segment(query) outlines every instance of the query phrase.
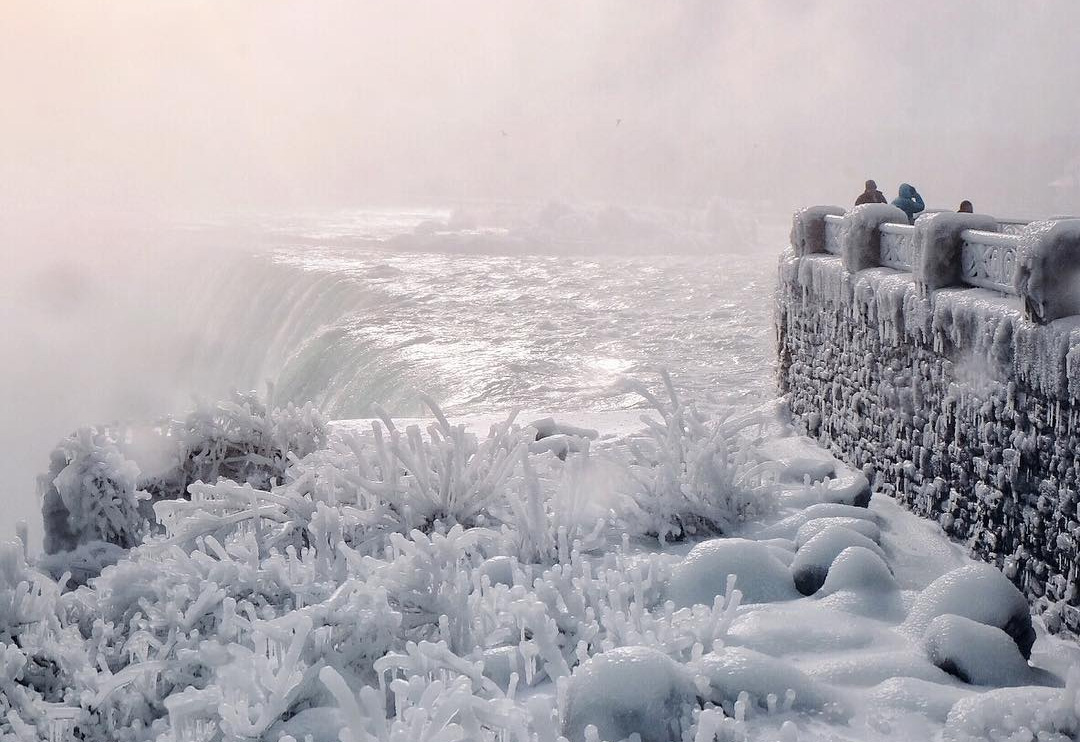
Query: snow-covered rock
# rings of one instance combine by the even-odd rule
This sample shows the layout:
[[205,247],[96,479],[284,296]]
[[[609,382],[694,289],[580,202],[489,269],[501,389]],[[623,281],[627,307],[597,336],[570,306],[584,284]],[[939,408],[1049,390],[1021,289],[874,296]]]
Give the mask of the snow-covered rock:
[[826,579],[818,592],[822,596],[844,591],[875,593],[890,592],[899,589],[896,581],[886,562],[879,553],[861,546],[849,546],[839,553],[830,565]]
[[817,592],[824,584],[831,566],[836,558],[847,548],[855,546],[864,548],[884,559],[884,553],[878,545],[862,534],[841,525],[830,525],[812,537],[797,551],[791,566],[791,574],[796,588],[804,595],[811,595]]
[[572,742],[584,742],[586,727],[595,726],[601,740],[623,740],[637,733],[643,742],[666,742],[680,737],[691,707],[697,705],[697,691],[688,669],[656,650],[645,647],[623,647],[599,654],[576,668],[569,679],[562,716],[562,733]]
[[1014,640],[1001,629],[963,617],[951,614],[944,614],[936,617],[931,621],[923,636],[923,645],[931,662],[964,682],[979,685],[1014,686],[1027,684],[1031,678],[1030,668],[1020,653]]
[[742,592],[742,603],[764,603],[793,599],[797,596],[788,567],[776,557],[770,547],[758,542],[739,538],[720,538],[703,542],[695,546],[680,563],[673,568],[665,596],[681,608],[698,604],[712,606],[716,598],[725,594],[729,575],[735,575],[737,589]]
[[1029,657],[1036,637],[1027,602],[1017,588],[998,570],[986,564],[973,564],[947,572],[925,588],[914,603],[904,626],[910,631],[921,636],[936,617],[947,614],[953,614],[1001,629],[1012,638],[1024,659]]

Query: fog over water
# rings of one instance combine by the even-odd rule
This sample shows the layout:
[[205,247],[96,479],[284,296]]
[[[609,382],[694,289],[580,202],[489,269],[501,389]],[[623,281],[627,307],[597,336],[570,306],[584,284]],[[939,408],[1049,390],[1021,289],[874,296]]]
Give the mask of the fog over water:
[[[392,362],[371,371],[390,379],[400,367],[409,384],[381,387],[390,402],[437,379],[461,411],[475,398],[541,388],[539,399],[598,405],[580,379],[679,363],[691,387],[758,398],[769,379],[769,283],[786,213],[807,203],[850,203],[870,176],[891,196],[900,180],[916,184],[931,207],[949,208],[969,197],[980,211],[1015,217],[1080,212],[1080,45],[1080,7],[1073,2],[911,2],[901,7],[849,2],[420,2],[173,0],[96,3],[8,1],[0,9],[0,304],[3,497],[18,518],[32,516],[33,474],[46,468],[49,445],[80,424],[181,410],[195,394],[217,394],[230,385],[253,384],[287,365],[278,342],[289,327],[309,330],[287,378],[299,392],[322,393],[296,370],[356,361],[334,343],[325,354],[310,339],[405,331]],[[336,286],[326,317],[283,311],[282,325],[252,323],[244,307],[273,306],[278,286],[323,286]],[[531,317],[526,342],[515,340],[500,290],[535,305],[563,271],[550,317]],[[429,258],[411,273],[407,257],[371,257],[373,250],[484,253],[448,288],[451,261]],[[546,384],[496,343],[502,337],[526,359],[544,353],[543,334],[573,362],[553,365]],[[432,326],[477,373],[439,374]],[[419,240],[412,230],[431,214],[466,217],[437,239]],[[397,293],[365,327],[361,307],[387,285]],[[573,320],[592,323],[609,353],[583,354],[595,338]],[[545,253],[532,284],[521,253]],[[492,329],[473,353],[463,344],[475,327]],[[469,323],[470,287],[485,298]],[[603,287],[605,299],[587,305],[590,282]],[[451,311],[424,325],[435,301]],[[334,409],[355,413],[363,394]],[[274,359],[261,356],[256,342],[276,347]],[[412,241],[372,245],[396,233]],[[325,272],[329,254],[343,270]],[[724,331],[742,334],[734,350]],[[344,386],[323,395],[341,402]],[[634,315],[655,310],[653,324]]]

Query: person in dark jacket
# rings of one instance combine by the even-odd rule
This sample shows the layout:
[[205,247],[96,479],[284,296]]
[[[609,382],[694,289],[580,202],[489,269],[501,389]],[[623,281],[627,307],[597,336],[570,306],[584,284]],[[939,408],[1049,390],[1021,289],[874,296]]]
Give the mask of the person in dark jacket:
[[923,199],[912,185],[904,183],[899,186],[899,194],[897,198],[892,201],[892,205],[897,207],[904,211],[908,217],[909,223],[914,224],[915,215],[924,210],[925,206]]
[[958,211],[958,213],[973,213],[973,205],[971,201],[967,200],[963,200],[960,204]]
[[865,181],[865,189],[863,193],[859,195],[855,201],[856,206],[867,203],[887,203],[887,200],[880,190],[877,189],[876,183],[873,179]]

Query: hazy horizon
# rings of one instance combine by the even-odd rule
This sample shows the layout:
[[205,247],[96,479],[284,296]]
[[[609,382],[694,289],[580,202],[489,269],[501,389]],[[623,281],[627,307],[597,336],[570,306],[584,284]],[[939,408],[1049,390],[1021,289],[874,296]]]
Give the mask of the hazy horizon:
[[321,208],[360,204],[449,203],[463,199],[525,198],[700,205],[717,198],[771,199],[784,209],[819,202],[849,203],[869,176],[891,195],[900,181],[914,182],[931,204],[947,206],[968,197],[986,212],[1059,212],[1071,203],[1049,186],[1079,157],[1080,49],[1069,31],[1080,23],[1080,6],[1062,1],[1019,5],[1001,0],[968,4],[908,3],[902,12],[869,4],[776,2],[594,3],[422,3],[403,6],[328,0],[318,3],[188,0],[118,0],[104,5],[46,1],[10,4],[0,31],[0,67],[6,101],[0,124],[0,205],[161,213],[246,208]]

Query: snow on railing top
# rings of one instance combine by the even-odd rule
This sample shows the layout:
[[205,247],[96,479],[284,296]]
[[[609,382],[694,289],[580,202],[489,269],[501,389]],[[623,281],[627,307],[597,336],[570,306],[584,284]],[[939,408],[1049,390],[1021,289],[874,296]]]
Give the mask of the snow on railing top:
[[902,223],[903,214],[888,205],[862,205],[847,213],[840,207],[814,206],[796,213],[792,233],[792,244],[797,255],[824,253],[840,257],[846,269],[853,272],[878,265],[913,274],[914,281],[925,293],[949,286],[977,287],[1020,298],[1027,318],[1045,322],[1080,313],[1080,219],[1058,219],[1028,223],[1015,219],[999,220],[985,215],[933,212],[920,217],[913,225]]

